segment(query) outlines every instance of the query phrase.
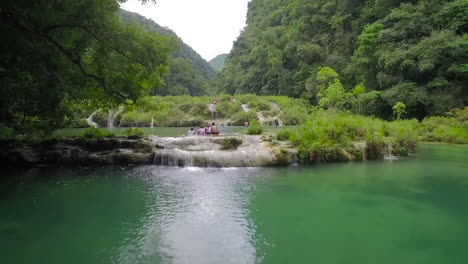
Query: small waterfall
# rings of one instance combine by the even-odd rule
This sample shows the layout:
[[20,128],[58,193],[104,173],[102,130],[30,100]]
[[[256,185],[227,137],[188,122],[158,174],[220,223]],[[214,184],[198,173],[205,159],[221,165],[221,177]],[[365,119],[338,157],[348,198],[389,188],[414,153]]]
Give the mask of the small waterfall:
[[207,105],[209,106],[208,107],[211,112],[212,116],[212,119],[216,119],[218,118],[216,108],[216,104],[212,103]]
[[384,156],[384,159],[387,160],[397,160],[400,158],[397,156],[393,155],[393,146],[392,148],[391,144],[387,144],[387,152]]
[[[276,116],[272,117],[265,117],[261,111],[257,112],[257,117],[261,125],[267,124],[271,125],[275,125],[282,126],[284,125],[283,121],[278,117],[282,114],[282,112],[279,107],[276,103],[271,102],[270,105],[272,109],[279,109],[279,113]],[[250,109],[247,104],[243,104],[241,105],[242,109],[246,112],[248,112],[251,110]]]
[[153,128],[154,128],[154,119],[152,116],[151,121],[150,127]]
[[115,123],[115,118],[125,109],[123,108],[125,107],[121,106],[116,110],[118,111],[114,111],[114,109],[110,109],[109,111],[108,118],[108,128],[113,128]]
[[86,122],[87,122],[89,126],[96,128],[98,127],[97,123],[93,121],[93,116],[99,112],[100,111],[102,110],[100,109],[97,110],[90,115],[86,120]]
[[[260,136],[226,136],[210,137],[206,136],[170,138],[166,137],[158,137],[154,136],[150,137],[151,143],[154,151],[153,164],[163,166],[196,167],[249,167],[271,165],[275,162],[273,153],[271,149],[263,143]],[[223,140],[233,137],[242,139],[242,145],[235,150],[222,150]]]

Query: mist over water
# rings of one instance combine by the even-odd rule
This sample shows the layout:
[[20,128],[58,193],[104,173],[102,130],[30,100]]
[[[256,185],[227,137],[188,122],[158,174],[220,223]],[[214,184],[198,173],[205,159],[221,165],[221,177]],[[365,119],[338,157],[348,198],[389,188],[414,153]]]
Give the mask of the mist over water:
[[401,160],[390,160],[377,162],[320,164],[310,167],[266,168],[182,168],[149,166],[84,168],[62,167],[46,167],[15,171],[3,171],[0,185],[0,263],[312,263],[466,263],[468,259],[468,209],[468,150],[466,146],[422,145],[417,155]]

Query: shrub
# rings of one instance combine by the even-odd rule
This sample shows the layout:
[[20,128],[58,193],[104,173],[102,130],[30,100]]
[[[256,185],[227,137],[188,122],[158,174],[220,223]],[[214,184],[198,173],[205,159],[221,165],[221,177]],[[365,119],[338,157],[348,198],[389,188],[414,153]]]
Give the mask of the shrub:
[[96,129],[96,128],[91,127],[87,129],[84,132],[81,137],[83,138],[90,139],[99,139],[115,137],[115,135],[109,131],[105,130]]
[[248,122],[251,120],[257,119],[257,113],[254,111],[252,110],[248,112],[243,111],[239,112],[234,115],[233,114],[232,120],[235,125],[242,125],[245,123],[243,122]]
[[289,130],[281,130],[277,135],[277,140],[284,141],[289,140],[292,134],[293,133]]
[[263,130],[260,124],[257,120],[252,120],[248,129],[247,134],[252,135],[259,135],[261,134]]
[[226,138],[222,139],[218,139],[214,141],[216,142],[214,143],[221,144],[222,147],[220,148],[223,150],[234,150],[238,148],[243,142],[241,139],[235,138]]
[[3,124],[0,124],[0,140],[5,140],[12,139],[14,136],[14,132],[12,128],[10,128]]
[[248,102],[248,104],[249,108],[254,109],[258,111],[267,111],[271,109],[270,104],[269,102],[261,99],[261,97],[257,97],[255,100]]
[[141,130],[134,127],[132,127],[127,129],[122,133],[128,137],[126,138],[136,139],[140,138],[144,136],[144,132]]

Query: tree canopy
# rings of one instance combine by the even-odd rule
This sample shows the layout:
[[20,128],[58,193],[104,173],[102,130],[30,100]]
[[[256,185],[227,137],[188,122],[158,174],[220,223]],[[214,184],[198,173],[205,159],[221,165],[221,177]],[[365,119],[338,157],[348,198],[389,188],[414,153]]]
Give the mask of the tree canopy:
[[109,104],[122,102],[128,99],[134,99],[143,94],[147,94],[153,87],[163,85],[163,75],[167,70],[167,56],[170,51],[170,44],[165,37],[155,34],[149,34],[137,27],[121,22],[118,13],[120,0],[84,0],[80,1],[62,0],[41,0],[32,2],[23,0],[7,0],[2,2],[0,9],[0,30],[4,37],[0,44],[0,76],[2,84],[0,90],[0,122],[23,122],[29,118],[46,118],[53,122],[59,121],[64,114],[65,103],[70,100],[81,99],[88,99]]
[[219,91],[231,93],[252,93],[268,95],[286,95],[306,98],[318,105],[323,94],[318,88],[317,73],[320,67],[330,67],[338,73],[346,91],[350,91],[361,82],[367,91],[371,92],[380,107],[374,107],[370,114],[388,118],[392,116],[392,106],[399,101],[406,105],[407,116],[421,118],[428,115],[444,114],[451,108],[465,106],[468,101],[468,0],[418,0],[414,1],[394,0],[390,1],[374,0],[254,0],[249,3],[247,24],[226,60],[226,66],[213,82]]

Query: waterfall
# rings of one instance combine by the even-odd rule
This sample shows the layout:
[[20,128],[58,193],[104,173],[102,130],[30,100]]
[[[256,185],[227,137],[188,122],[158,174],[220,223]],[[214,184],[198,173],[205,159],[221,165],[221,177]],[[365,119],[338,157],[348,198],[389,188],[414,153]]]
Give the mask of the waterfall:
[[[283,126],[284,124],[282,120],[279,117],[282,113],[281,109],[279,107],[276,103],[271,102],[269,106],[273,109],[279,109],[279,113],[276,116],[272,117],[265,117],[262,112],[262,111],[257,112],[257,117],[261,125],[267,124],[274,125]],[[246,112],[248,112],[251,110],[250,109],[247,104],[243,104],[241,105],[242,109]]]
[[118,110],[114,112],[114,110],[112,109],[109,110],[108,119],[108,128],[113,128],[115,123],[115,118],[125,109],[123,108],[125,107],[121,106],[117,109]]
[[[250,136],[244,135],[242,136],[222,136],[214,137],[202,136],[173,138],[165,137],[158,137],[154,136],[150,137],[154,152],[153,164],[163,166],[196,167],[250,167],[270,165],[275,164],[275,158],[271,149],[263,143],[260,136]],[[235,150],[222,150],[223,140],[234,137],[242,140],[242,145]]]
[[212,119],[216,119],[218,118],[216,108],[216,104],[212,103],[207,105],[209,106],[208,107],[211,113],[212,117]]
[[150,127],[153,128],[154,128],[154,119],[152,116],[151,121]]
[[86,122],[87,122],[89,126],[96,128],[98,127],[97,123],[92,120],[93,116],[101,110],[102,109],[99,109],[97,110],[90,115],[86,120]]

